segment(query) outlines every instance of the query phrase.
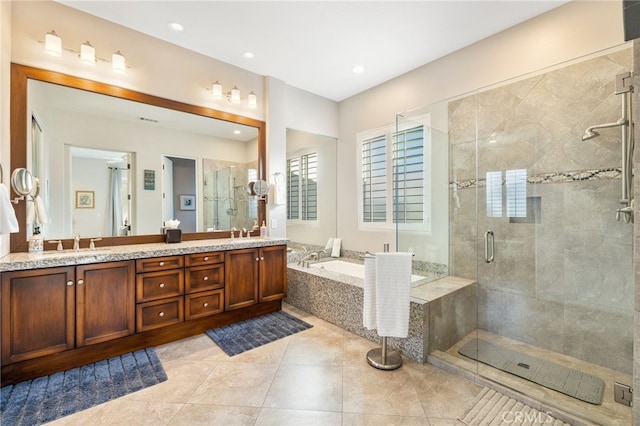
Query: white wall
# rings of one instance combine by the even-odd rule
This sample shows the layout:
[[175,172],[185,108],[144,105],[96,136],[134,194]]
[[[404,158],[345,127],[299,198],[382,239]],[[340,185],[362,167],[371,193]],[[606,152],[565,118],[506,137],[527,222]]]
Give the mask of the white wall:
[[358,160],[355,147],[356,133],[394,122],[395,114],[466,93],[493,84],[623,43],[623,35],[621,2],[590,2],[574,1],[531,20],[474,44],[367,91],[352,97],[339,104],[338,180],[340,187],[338,194],[338,234],[343,240],[343,248],[351,250],[377,250],[385,242],[395,241],[394,232],[359,232],[357,224],[357,180],[355,164]]
[[[10,98],[10,67],[11,45],[11,2],[0,1],[0,164],[2,164],[2,182],[8,186],[11,171],[10,168],[10,116],[9,112],[10,108],[9,104]],[[0,235],[0,258],[9,252],[9,235]]]
[[[333,136],[337,134],[337,103],[294,88],[289,89],[285,82],[261,76],[95,17],[54,2],[47,1],[0,1],[2,24],[2,65],[0,93],[4,107],[2,118],[4,136],[0,140],[3,158],[9,158],[9,61],[65,73],[195,105],[204,106],[268,122],[267,172],[284,171],[286,146],[285,135],[287,127]],[[66,51],[60,59],[44,54],[42,42],[45,33],[53,29],[62,37],[63,46],[75,48],[88,39],[96,48],[97,56],[109,56],[112,51],[121,50],[130,66],[125,76],[114,74],[106,64],[99,63],[94,67],[87,67],[79,63],[75,55]],[[226,101],[212,101],[209,86],[217,79],[225,86],[236,85],[243,91],[253,90],[258,96],[258,108],[252,109],[242,105],[236,106]],[[280,236],[285,236],[286,208],[269,206],[268,213],[280,226],[270,234]],[[8,237],[0,239],[0,256],[8,253]],[[268,85],[271,91],[267,94]]]

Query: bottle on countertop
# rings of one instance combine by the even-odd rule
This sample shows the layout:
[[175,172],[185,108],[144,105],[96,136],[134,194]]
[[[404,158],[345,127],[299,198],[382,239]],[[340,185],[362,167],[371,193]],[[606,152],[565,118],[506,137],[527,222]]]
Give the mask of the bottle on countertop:
[[268,235],[268,229],[265,223],[263,220],[262,225],[260,228],[260,237],[267,237]]
[[29,239],[28,246],[28,253],[42,253],[43,251],[44,239],[42,234],[41,234],[39,226],[35,226],[32,235]]

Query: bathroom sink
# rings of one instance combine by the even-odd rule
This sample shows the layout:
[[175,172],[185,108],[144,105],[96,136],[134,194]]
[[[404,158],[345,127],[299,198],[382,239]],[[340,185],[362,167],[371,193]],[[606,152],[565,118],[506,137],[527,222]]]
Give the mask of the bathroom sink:
[[50,251],[46,251],[42,254],[48,255],[69,256],[86,256],[88,255],[93,256],[98,255],[107,254],[111,252],[111,248],[107,248],[87,249],[89,248],[77,250],[68,249],[60,251],[54,250]]

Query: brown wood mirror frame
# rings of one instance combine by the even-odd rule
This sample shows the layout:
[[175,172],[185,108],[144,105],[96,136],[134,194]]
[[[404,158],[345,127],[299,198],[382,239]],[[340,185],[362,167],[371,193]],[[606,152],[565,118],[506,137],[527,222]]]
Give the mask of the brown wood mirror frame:
[[[266,124],[262,121],[225,112],[175,101],[107,84],[47,70],[11,63],[10,131],[11,137],[10,144],[11,152],[10,157],[11,169],[27,168],[27,120],[28,116],[27,105],[27,88],[29,79],[51,83],[155,106],[253,127],[258,130],[258,178],[266,181]],[[21,202],[14,206],[20,227],[19,232],[10,235],[10,252],[28,252],[28,245],[26,229],[26,203]],[[132,236],[104,237],[101,244],[107,246],[164,242],[166,237],[162,234]],[[183,241],[221,238],[227,238],[229,234],[222,232],[197,232],[182,234]],[[266,220],[266,200],[258,200],[258,224]],[[73,239],[67,239],[62,241],[65,247],[69,247]],[[55,245],[49,245],[44,249],[55,249]]]

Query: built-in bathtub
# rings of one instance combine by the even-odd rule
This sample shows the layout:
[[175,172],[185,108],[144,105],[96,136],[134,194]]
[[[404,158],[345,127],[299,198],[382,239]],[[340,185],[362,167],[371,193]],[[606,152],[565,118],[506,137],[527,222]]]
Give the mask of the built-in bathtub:
[[[414,274],[410,296],[410,317],[408,338],[387,338],[390,347],[419,362],[425,362],[428,354],[434,350],[446,350],[475,328],[476,310],[476,288],[474,281],[453,277],[434,277]],[[308,266],[291,262],[288,266],[288,292],[285,302],[325,320],[353,333],[373,341],[381,342],[375,331],[365,329],[362,324],[364,269],[362,262],[357,262],[353,259],[330,260],[313,263]]]
[[[329,260],[327,261],[319,262],[310,264],[309,268],[316,268],[347,275],[364,280],[364,266],[363,264],[342,260]],[[428,278],[420,275],[412,274],[411,282],[413,287]],[[353,283],[357,285],[361,283]]]

